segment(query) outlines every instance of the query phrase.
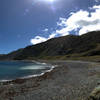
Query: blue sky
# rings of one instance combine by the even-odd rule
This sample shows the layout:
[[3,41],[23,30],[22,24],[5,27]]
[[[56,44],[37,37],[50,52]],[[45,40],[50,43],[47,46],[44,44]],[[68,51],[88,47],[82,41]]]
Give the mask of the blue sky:
[[86,32],[95,30],[99,30],[100,22],[100,0],[0,0],[0,54],[2,54],[10,52],[17,49],[22,48],[26,46],[39,43],[55,37],[62,36],[70,34],[82,35],[83,34]]

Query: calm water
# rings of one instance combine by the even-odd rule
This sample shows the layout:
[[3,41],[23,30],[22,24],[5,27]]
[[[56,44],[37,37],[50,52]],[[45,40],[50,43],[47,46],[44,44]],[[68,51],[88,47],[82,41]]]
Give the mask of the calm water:
[[3,80],[10,80],[18,78],[25,77],[33,75],[38,75],[45,72],[46,70],[50,70],[51,68],[51,66],[49,65],[39,63],[31,62],[33,63],[29,62],[25,62],[19,61],[13,62],[15,61],[11,62],[3,61],[4,62],[0,62],[0,81]]

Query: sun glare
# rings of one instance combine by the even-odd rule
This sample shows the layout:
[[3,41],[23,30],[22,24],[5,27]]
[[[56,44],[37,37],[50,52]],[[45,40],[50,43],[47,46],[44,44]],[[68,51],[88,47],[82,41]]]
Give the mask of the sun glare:
[[52,3],[53,3],[57,0],[29,0],[32,1],[34,3],[41,2]]
[[56,0],[44,0],[43,1],[52,3]]
[[54,0],[48,0],[46,1],[53,2],[54,2]]

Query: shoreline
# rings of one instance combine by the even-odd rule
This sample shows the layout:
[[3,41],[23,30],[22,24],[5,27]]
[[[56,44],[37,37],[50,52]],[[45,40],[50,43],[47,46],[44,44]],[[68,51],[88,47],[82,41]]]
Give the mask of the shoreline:
[[[5,83],[0,85],[0,94],[1,100],[86,100],[86,98],[88,98],[93,89],[97,86],[98,86],[98,82],[100,82],[100,77],[98,76],[100,71],[100,63],[89,62],[75,61],[59,61],[55,60],[57,61],[45,61],[46,62],[45,63],[53,65],[59,65],[52,70],[53,71],[47,72],[43,75],[42,76],[34,77],[26,79],[17,79],[10,82],[5,82]],[[40,62],[44,62],[44,61],[40,61]]]
[[[33,60],[21,60],[22,62],[27,62],[34,63],[34,62],[38,64],[47,65],[51,66],[52,67],[48,70],[45,70],[44,72],[40,74],[30,75],[25,76],[16,78],[16,79],[5,80],[4,78],[4,80],[0,80],[0,84],[1,84],[5,83],[4,84],[8,83],[6,84],[11,83],[17,80],[24,80],[22,81],[27,80],[33,78],[38,78],[42,76],[47,73],[51,72],[53,69],[57,67],[57,65],[53,65],[49,63],[41,62]],[[15,62],[20,61],[20,60],[10,60],[11,62]]]
[[[11,61],[11,62],[29,62],[29,63],[34,63],[34,62],[38,64],[43,64],[43,65],[46,65],[46,64],[51,66],[51,69],[47,70],[40,74],[35,74],[35,75],[28,75],[28,76],[19,77],[15,79],[10,79],[10,80],[0,80],[0,84],[3,84],[4,83],[4,84],[9,84],[9,83],[16,82],[18,80],[19,81],[20,80],[20,81],[22,80],[23,81],[25,80],[25,81],[29,79],[32,79],[32,78],[39,78],[39,77],[42,77],[44,75],[48,73],[52,72],[53,69],[55,69],[57,66],[60,66],[58,64],[52,64],[50,62],[53,62],[54,60],[38,60],[36,61],[36,60],[4,60],[4,61]],[[94,62],[90,61],[75,60],[75,62],[86,62],[86,63],[99,63],[99,62],[96,62],[94,61]],[[66,60],[57,60],[58,62],[61,61],[61,62],[65,62]],[[73,61],[73,60],[67,60],[69,62]],[[49,63],[48,63],[49,62]]]

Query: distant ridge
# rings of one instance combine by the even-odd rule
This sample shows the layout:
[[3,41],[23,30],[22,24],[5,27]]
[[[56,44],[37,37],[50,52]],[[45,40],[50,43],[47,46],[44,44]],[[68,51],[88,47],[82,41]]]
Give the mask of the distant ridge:
[[65,36],[51,39],[45,42],[38,44],[25,47],[27,48],[20,49],[16,51],[9,53],[10,54],[0,56],[0,60],[8,59],[9,60],[16,60],[33,59],[44,59],[49,58],[51,59],[58,56],[61,57],[70,57],[74,55],[79,56],[91,56],[100,55],[100,31],[92,31],[94,32],[90,32],[86,34],[80,36],[70,35]]

